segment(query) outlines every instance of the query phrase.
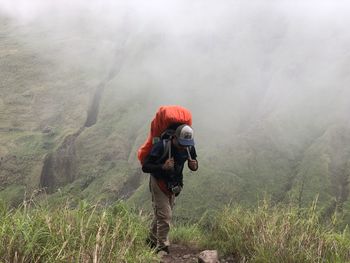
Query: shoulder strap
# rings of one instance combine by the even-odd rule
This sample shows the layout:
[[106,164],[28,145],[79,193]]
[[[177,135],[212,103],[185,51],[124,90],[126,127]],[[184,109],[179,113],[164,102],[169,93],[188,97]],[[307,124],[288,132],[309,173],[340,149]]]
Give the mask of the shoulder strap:
[[188,147],[186,147],[188,158],[191,162],[192,161],[192,157],[190,152],[192,148],[192,146]]
[[164,150],[162,155],[159,159],[159,163],[160,162],[168,155],[169,160],[171,157],[171,140],[163,140],[163,148]]

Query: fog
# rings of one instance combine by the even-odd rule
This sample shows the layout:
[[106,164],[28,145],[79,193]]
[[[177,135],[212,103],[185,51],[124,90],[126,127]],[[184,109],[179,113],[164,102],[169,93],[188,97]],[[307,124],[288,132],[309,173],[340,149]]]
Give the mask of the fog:
[[[346,122],[350,109],[349,95],[350,45],[350,4],[345,1],[200,1],[111,1],[90,1],[0,0],[0,12],[18,26],[17,34],[20,40],[39,49],[43,56],[54,60],[64,68],[74,67],[88,73],[93,71],[101,81],[105,80],[123,96],[145,90],[152,94],[153,101],[149,107],[153,112],[161,104],[181,104],[191,109],[195,118],[195,126],[202,130],[226,130],[230,133],[241,133],[247,131],[263,120],[273,118],[297,121],[299,117],[305,122],[320,121],[322,128],[337,122]],[[118,76],[118,82],[129,83],[121,88],[114,79]],[[31,28],[30,33],[25,33],[22,28]]]

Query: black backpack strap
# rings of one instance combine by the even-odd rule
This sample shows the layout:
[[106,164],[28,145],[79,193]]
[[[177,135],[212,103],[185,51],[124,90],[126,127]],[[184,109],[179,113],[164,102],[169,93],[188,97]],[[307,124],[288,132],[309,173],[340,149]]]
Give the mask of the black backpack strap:
[[175,130],[171,129],[167,129],[161,134],[160,138],[164,140],[168,140],[172,138],[175,134]]

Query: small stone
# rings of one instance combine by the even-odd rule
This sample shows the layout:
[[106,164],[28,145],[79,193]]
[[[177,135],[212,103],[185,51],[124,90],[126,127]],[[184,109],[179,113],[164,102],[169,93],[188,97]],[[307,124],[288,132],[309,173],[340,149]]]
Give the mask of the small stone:
[[53,128],[49,126],[45,126],[42,130],[42,133],[50,135],[53,135],[54,133],[54,132]]
[[198,259],[198,263],[219,263],[218,254],[217,250],[205,250],[200,253]]
[[183,259],[188,259],[192,256],[188,254],[186,255],[185,256],[184,254]]
[[164,251],[160,251],[156,254],[161,257],[168,255],[168,253]]

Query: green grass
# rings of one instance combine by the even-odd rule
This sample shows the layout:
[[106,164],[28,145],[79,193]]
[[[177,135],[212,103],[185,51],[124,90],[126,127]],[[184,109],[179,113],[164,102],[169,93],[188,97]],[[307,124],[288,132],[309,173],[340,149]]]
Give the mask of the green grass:
[[2,200],[8,204],[10,206],[16,206],[22,203],[25,191],[25,187],[26,186],[13,184],[1,191],[0,192],[0,200]]
[[[43,200],[40,206],[30,199],[22,204],[19,208],[11,209],[4,202],[0,202],[0,262],[157,262],[158,258],[145,244],[150,217],[134,211],[127,207],[125,203],[118,202],[109,208],[104,208],[98,205],[89,205],[86,201],[81,201],[76,208],[71,208],[71,204],[55,207],[45,205]],[[218,249],[222,256],[232,256],[239,262],[350,262],[350,234],[347,226],[339,231],[339,223],[343,223],[338,215],[334,215],[330,221],[323,221],[321,214],[316,207],[316,202],[308,209],[299,209],[292,205],[275,205],[263,199],[255,209],[248,209],[241,206],[228,206],[216,213],[208,213],[195,224],[186,224],[175,221],[170,234],[171,242],[203,249]]]
[[201,242],[204,238],[203,232],[202,231],[198,224],[180,224],[173,228],[171,228],[170,235],[170,237],[173,243],[185,245],[190,246],[198,247]]
[[156,262],[157,258],[153,252],[146,247],[144,241],[148,231],[144,224],[146,219],[128,210],[124,204],[118,203],[112,207],[105,209],[89,205],[82,201],[77,209],[69,209],[68,206],[52,209],[40,206],[30,207],[28,202],[16,210],[11,210],[2,202],[0,208],[1,219],[0,226],[0,260],[7,262]]
[[201,222],[194,226],[181,226],[173,231],[173,240],[187,244],[195,244],[202,248],[218,249],[221,255],[231,255],[239,262],[279,262],[350,262],[350,234],[347,226],[341,231],[337,230],[338,219],[335,214],[330,222],[322,222],[321,214],[316,208],[316,202],[308,209],[300,210],[292,206],[273,206],[270,202],[262,201],[256,209],[247,209],[240,206],[227,207],[221,211],[213,218],[202,218]]

